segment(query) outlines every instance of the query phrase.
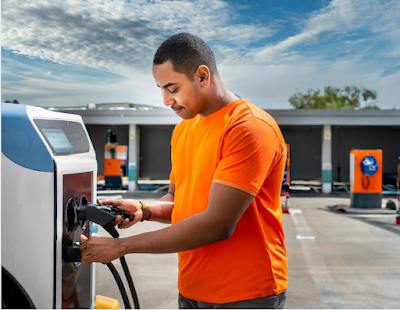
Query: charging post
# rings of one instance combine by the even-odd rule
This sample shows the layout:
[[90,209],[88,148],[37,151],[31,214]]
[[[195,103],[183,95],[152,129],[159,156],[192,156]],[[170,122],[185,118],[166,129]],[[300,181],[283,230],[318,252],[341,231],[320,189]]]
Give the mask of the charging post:
[[96,201],[97,162],[94,149],[81,117],[77,115],[49,111],[42,108],[17,104],[1,103],[2,146],[1,163],[2,186],[1,190],[2,216],[2,308],[95,308],[95,264],[87,265],[80,263],[80,253],[76,252],[82,234],[90,236],[91,221],[86,218],[78,218],[77,214],[91,201]]
[[[1,168],[2,181],[1,185],[2,221],[2,252],[2,308],[90,308],[101,307],[114,308],[119,305],[112,299],[100,297],[95,301],[95,264],[81,264],[81,254],[79,246],[82,234],[90,237],[93,222],[100,224],[116,239],[119,235],[112,223],[117,215],[132,220],[135,216],[111,206],[95,205],[97,185],[97,163],[94,149],[81,117],[76,115],[49,111],[41,108],[16,104],[2,103],[1,108],[2,143]],[[124,256],[120,259],[136,308],[140,307]],[[125,308],[130,308],[130,304],[121,280],[114,266],[109,262],[108,266],[116,279],[125,303]]]
[[382,200],[382,150],[377,149],[375,150],[360,150],[352,149],[350,152],[350,189],[351,207],[356,208],[381,208]]

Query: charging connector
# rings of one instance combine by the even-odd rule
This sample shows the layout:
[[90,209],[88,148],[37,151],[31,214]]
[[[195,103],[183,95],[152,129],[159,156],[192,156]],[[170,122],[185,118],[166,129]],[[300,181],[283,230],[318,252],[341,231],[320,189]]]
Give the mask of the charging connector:
[[115,220],[115,219],[120,214],[123,222],[127,217],[131,221],[134,219],[135,215],[126,212],[114,206],[98,205],[90,203],[85,204],[87,205],[82,205],[76,209],[77,217],[77,221],[83,221],[88,220],[96,223],[103,226],[108,224]]
[[81,252],[80,247],[78,243],[74,243],[73,245],[69,246],[63,246],[62,251],[62,257],[64,261],[65,262],[69,263],[80,262],[81,260]]

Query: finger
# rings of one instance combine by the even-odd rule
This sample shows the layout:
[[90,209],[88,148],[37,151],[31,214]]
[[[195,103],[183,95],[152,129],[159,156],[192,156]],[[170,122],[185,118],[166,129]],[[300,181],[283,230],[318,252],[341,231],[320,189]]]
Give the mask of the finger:
[[88,240],[88,237],[84,236],[86,235],[81,234],[81,238],[82,242],[84,242]]
[[112,199],[108,199],[106,200],[102,200],[102,204],[107,205],[113,205],[114,200]]
[[118,227],[121,228],[126,228],[130,226],[128,226],[129,222],[129,219],[127,218],[122,222],[121,223]]
[[87,242],[82,242],[79,247],[81,251],[81,255],[83,258],[83,252],[86,250],[87,246]]
[[127,218],[126,221],[122,224],[124,225],[120,228],[128,228],[132,226],[140,221],[142,217],[142,215],[141,211],[136,211],[134,215],[135,215],[134,219],[131,221],[130,222]]
[[[80,249],[82,252],[81,254],[83,258],[83,256],[90,246],[92,241],[99,237],[93,237],[87,238],[85,237],[87,236],[81,235],[82,243],[80,243]],[[82,239],[85,238],[87,239],[85,240]]]
[[91,248],[85,245],[86,244],[88,243],[86,242],[87,243],[82,243],[80,246],[81,253],[81,257],[83,258],[89,256],[91,256],[91,252],[92,252]]
[[142,211],[140,210],[142,209],[138,209],[134,214],[134,218],[133,220],[129,222],[130,226],[131,226],[137,223],[142,219],[143,215]]
[[109,200],[104,200],[101,202],[105,205],[109,205],[118,206],[122,203],[121,202],[120,200],[111,199],[107,199]]
[[114,226],[117,225],[121,224],[122,220],[122,217],[119,215],[117,215],[112,223]]
[[91,257],[89,256],[82,256],[81,261],[84,265],[85,264],[90,265],[88,264],[92,263]]

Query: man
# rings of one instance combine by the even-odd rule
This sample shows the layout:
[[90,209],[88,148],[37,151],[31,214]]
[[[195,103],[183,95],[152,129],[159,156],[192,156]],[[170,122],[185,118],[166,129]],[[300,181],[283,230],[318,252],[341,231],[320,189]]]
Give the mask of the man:
[[175,128],[171,140],[172,170],[170,176],[171,183],[168,194],[160,199],[147,204],[134,200],[109,200],[102,203],[111,204],[136,215],[133,222],[115,220],[120,228],[126,228],[143,219],[173,224],[167,228],[122,239],[90,238],[81,245],[83,263],[98,262],[109,262],[128,253],[179,253],[179,270],[178,283],[180,308],[283,308],[286,297],[287,279],[287,263],[282,224],[282,211],[279,197],[286,158],[286,147],[279,127],[269,114],[248,102],[237,97],[224,86],[219,76],[212,51],[203,40],[190,34],[182,33],[173,36],[164,41],[155,54],[153,62],[153,76],[162,93],[164,105],[169,106],[183,119]]

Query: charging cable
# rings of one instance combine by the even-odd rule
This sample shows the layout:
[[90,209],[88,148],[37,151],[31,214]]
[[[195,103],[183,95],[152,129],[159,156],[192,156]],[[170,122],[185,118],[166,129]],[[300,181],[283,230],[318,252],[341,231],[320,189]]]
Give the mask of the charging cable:
[[132,309],[126,292],[125,288],[117,270],[113,264],[111,263],[107,263],[107,266],[113,275],[119,289],[121,293],[122,298],[124,303],[125,309]]
[[[134,303],[135,309],[140,309],[140,307],[137,295],[131,275],[124,256],[123,256],[119,258],[122,267],[129,286],[131,293],[132,299]],[[114,238],[119,238],[119,235],[114,226],[110,223],[102,227]],[[111,264],[110,262],[106,265]]]
[[[119,238],[119,234],[112,223],[117,215],[121,215],[122,219],[129,218],[130,221],[134,219],[134,215],[119,209],[113,206],[98,205],[90,203],[85,204],[87,205],[82,205],[76,208],[77,220],[83,222],[87,220],[101,225],[113,238]],[[70,246],[63,246],[62,253],[63,260],[66,262],[81,262],[81,251],[79,247],[79,243],[75,243]],[[120,260],[126,279],[128,283],[135,309],[140,309],[140,307],[137,295],[131,275],[124,256],[121,256]],[[112,263],[107,263],[107,266],[114,277],[119,289],[126,309],[132,309],[124,286],[120,276],[115,267]]]

